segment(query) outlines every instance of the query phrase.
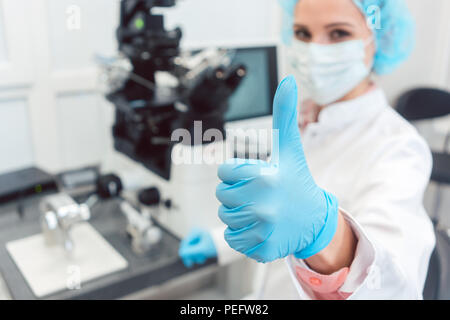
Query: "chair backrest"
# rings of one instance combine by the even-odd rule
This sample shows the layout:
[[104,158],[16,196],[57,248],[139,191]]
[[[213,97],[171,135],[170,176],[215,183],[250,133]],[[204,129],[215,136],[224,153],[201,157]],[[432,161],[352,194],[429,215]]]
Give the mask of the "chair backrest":
[[412,121],[430,119],[446,116],[446,115],[450,114],[450,92],[442,90],[429,88],[418,88],[405,92],[397,101],[396,108],[397,112],[403,116],[406,120]]
[[425,300],[450,300],[450,238],[446,230],[435,229],[436,239],[436,247],[431,257],[426,281],[423,293]]

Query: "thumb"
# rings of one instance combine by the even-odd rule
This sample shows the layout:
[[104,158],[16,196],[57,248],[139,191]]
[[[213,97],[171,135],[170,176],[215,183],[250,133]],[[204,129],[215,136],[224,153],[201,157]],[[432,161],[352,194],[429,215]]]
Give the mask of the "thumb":
[[285,154],[287,150],[303,150],[301,143],[297,119],[297,85],[293,76],[287,76],[280,84],[275,95],[273,107],[273,138],[274,150]]

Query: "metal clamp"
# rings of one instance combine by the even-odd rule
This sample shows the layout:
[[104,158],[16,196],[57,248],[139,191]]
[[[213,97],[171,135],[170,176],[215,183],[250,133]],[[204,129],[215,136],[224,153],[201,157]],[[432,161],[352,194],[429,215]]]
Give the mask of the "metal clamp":
[[46,244],[50,246],[57,245],[62,245],[67,252],[71,252],[73,250],[74,244],[70,234],[70,229],[76,224],[90,219],[90,210],[87,204],[77,204],[71,197],[64,193],[59,193],[54,195],[48,196],[43,199],[40,204],[41,221],[41,225]]
[[126,217],[128,221],[127,229],[127,233],[131,236],[132,242],[132,249],[136,254],[141,255],[147,252],[155,245],[161,240],[162,235],[160,229],[153,225],[153,224],[149,218],[143,215],[127,202],[123,201],[120,205],[121,209],[123,213]]

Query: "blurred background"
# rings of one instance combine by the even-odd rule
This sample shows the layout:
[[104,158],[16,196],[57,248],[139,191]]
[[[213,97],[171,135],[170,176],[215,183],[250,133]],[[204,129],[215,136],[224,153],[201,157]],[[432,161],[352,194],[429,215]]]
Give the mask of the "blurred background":
[[[0,0],[0,173],[35,165],[53,173],[103,162],[114,153],[110,128],[113,122],[114,110],[99,89],[99,71],[94,58],[96,54],[111,56],[117,54],[116,28],[118,24],[119,0]],[[217,45],[224,46],[280,45],[279,76],[287,73],[279,40],[281,12],[275,0],[180,0],[175,8],[157,9],[165,14],[167,30],[179,25],[183,30],[182,48],[193,49]],[[381,78],[380,82],[393,104],[402,93],[415,87],[430,87],[450,90],[450,0],[406,0],[417,22],[417,46],[411,58],[391,75]],[[450,125],[450,117],[415,123],[433,149],[442,150]],[[447,226],[450,227],[450,186],[441,186],[442,193],[440,210]],[[436,185],[430,183],[425,200],[428,211],[433,213]]]
[[[94,58],[95,54],[114,55],[117,51],[115,32],[118,22],[119,0],[36,0],[32,1],[2,0],[0,6],[0,146],[2,156],[0,160],[0,173],[5,171],[35,163],[51,171],[55,171],[98,162],[110,146],[110,121],[113,110],[98,91],[98,72]],[[253,44],[278,43],[281,13],[275,0],[182,0],[175,8],[159,9],[165,12],[167,27],[181,26],[184,32],[183,47],[203,47],[211,45],[247,46]],[[392,102],[407,89],[423,86],[450,88],[450,3],[445,0],[431,1],[407,0],[417,23],[417,46],[412,58],[393,74],[381,79],[381,83]],[[429,143],[437,147],[442,145],[445,134],[440,134],[448,128],[449,122],[432,127],[437,131],[435,136],[430,137]],[[80,20],[79,28],[72,25],[78,13]]]

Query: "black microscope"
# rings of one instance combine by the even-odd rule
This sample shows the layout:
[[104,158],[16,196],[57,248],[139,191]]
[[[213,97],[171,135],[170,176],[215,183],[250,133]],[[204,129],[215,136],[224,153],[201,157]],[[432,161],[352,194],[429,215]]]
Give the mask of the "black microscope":
[[[113,132],[115,149],[143,165],[164,179],[170,179],[171,157],[171,150],[176,141],[171,141],[171,134],[174,130],[182,128],[193,132],[194,121],[202,121],[202,132],[212,128],[220,130],[225,137],[224,117],[228,107],[228,100],[238,87],[247,72],[244,64],[233,65],[220,57],[226,57],[226,50],[219,51],[219,58],[204,60],[193,67],[182,63],[183,55],[180,50],[182,32],[180,28],[168,31],[164,27],[164,16],[151,13],[154,7],[166,8],[175,6],[177,0],[122,0],[120,6],[120,25],[117,31],[119,50],[131,63],[132,69],[122,86],[107,95],[107,99],[115,105],[115,121]],[[177,84],[171,87],[160,86],[156,80],[157,72],[167,72],[176,80]]]

